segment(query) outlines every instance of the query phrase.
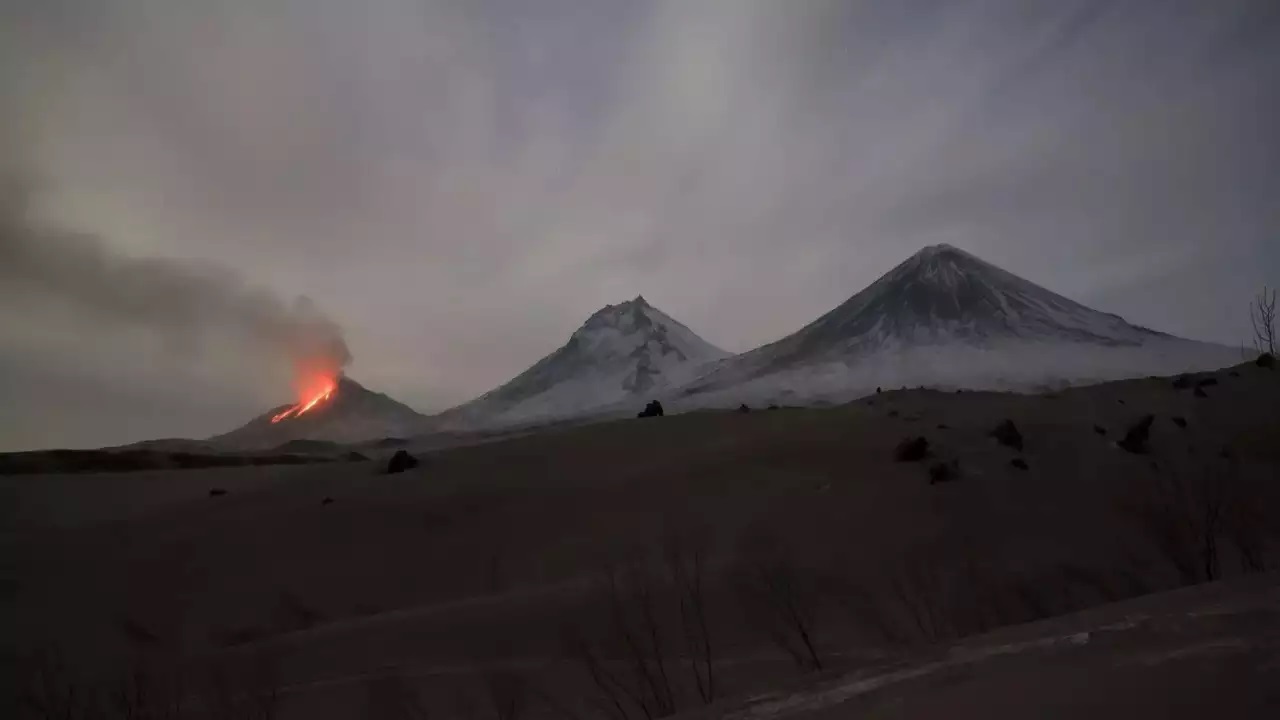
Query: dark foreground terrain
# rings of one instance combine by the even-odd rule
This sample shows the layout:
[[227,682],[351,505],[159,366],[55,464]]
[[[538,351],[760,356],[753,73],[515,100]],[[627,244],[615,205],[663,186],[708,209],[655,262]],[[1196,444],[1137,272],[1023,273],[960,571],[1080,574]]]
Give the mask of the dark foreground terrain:
[[1250,365],[1195,377],[1134,380],[1035,396],[895,390],[836,408],[694,413],[558,429],[461,448],[410,447],[420,465],[392,476],[378,472],[392,451],[363,448],[372,461],[3,477],[5,609],[15,620],[3,663],[26,717],[92,717],[91,704],[110,717],[805,717],[1272,717],[1280,707],[1280,579],[1269,571],[1280,560],[1280,372]]

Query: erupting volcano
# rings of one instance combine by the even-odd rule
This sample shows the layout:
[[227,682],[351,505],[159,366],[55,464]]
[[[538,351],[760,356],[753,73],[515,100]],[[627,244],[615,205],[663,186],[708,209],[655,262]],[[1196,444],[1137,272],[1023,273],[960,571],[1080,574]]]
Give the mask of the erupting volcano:
[[318,376],[311,381],[303,391],[298,394],[300,398],[298,403],[277,414],[273,415],[270,422],[274,424],[291,417],[296,418],[311,410],[319,404],[330,399],[337,388],[337,381],[331,376]]
[[408,407],[383,394],[368,390],[340,371],[300,373],[296,389],[296,403],[271,409],[240,428],[210,439],[214,444],[237,449],[272,449],[292,440],[305,439],[348,443],[392,437],[408,437],[425,430],[426,418]]

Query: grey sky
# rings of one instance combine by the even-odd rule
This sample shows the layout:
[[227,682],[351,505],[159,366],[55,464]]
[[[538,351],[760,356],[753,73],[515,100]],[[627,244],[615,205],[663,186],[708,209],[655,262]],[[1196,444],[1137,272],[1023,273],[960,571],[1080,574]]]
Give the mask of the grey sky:
[[[739,352],[789,333],[848,297],[922,245],[947,241],[1081,302],[1163,331],[1233,344],[1245,339],[1250,292],[1280,277],[1280,7],[1274,0],[881,0],[538,0],[4,0],[0,13],[0,172],[23,189],[22,231],[89,234],[103,251],[225,277],[218,290],[285,306],[306,294],[344,330],[358,380],[431,412],[493,388],[559,345],[592,310],[640,294],[715,344]],[[0,317],[0,448],[91,445],[224,430],[290,395],[278,367],[224,327],[198,328],[190,345],[152,324],[11,283]]]

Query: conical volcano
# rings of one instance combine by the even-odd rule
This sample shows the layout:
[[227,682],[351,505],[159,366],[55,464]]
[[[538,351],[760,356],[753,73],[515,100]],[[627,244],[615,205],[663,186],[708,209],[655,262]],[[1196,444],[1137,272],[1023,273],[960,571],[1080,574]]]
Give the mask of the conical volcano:
[[351,378],[341,375],[331,391],[305,403],[280,406],[267,411],[237,429],[211,438],[210,442],[220,447],[251,450],[273,448],[293,440],[321,440],[343,443],[351,443],[388,437],[404,437],[423,431],[426,425],[426,417],[384,394],[369,390]]
[[1126,322],[1121,316],[1093,310],[950,245],[936,245],[922,249],[837,307],[800,330],[776,342],[729,359],[681,390],[682,397],[735,391],[744,397],[848,399],[879,386],[933,386],[1002,389],[1027,389],[1222,366],[1237,360],[1230,348],[1185,340]]

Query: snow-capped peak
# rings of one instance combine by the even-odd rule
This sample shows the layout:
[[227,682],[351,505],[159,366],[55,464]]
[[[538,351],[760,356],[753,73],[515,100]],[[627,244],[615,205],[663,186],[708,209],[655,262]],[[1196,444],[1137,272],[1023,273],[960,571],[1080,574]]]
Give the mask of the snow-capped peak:
[[448,413],[474,422],[509,423],[582,414],[638,396],[654,393],[691,380],[705,364],[726,357],[727,353],[702,339],[688,328],[648,303],[641,295],[630,301],[607,305],[594,313],[572,334],[566,344],[502,386]]
[[1157,368],[1191,368],[1207,357],[1217,364],[1221,348],[1185,341],[1126,322],[1120,316],[1096,311],[1006,271],[954,246],[942,244],[924,247],[845,302],[798,331],[778,341],[730,359],[682,389],[683,396],[733,391],[736,396],[746,396],[746,384],[803,397],[848,397],[883,384],[943,384],[1013,388],[1067,380],[1090,380],[1156,372]]

